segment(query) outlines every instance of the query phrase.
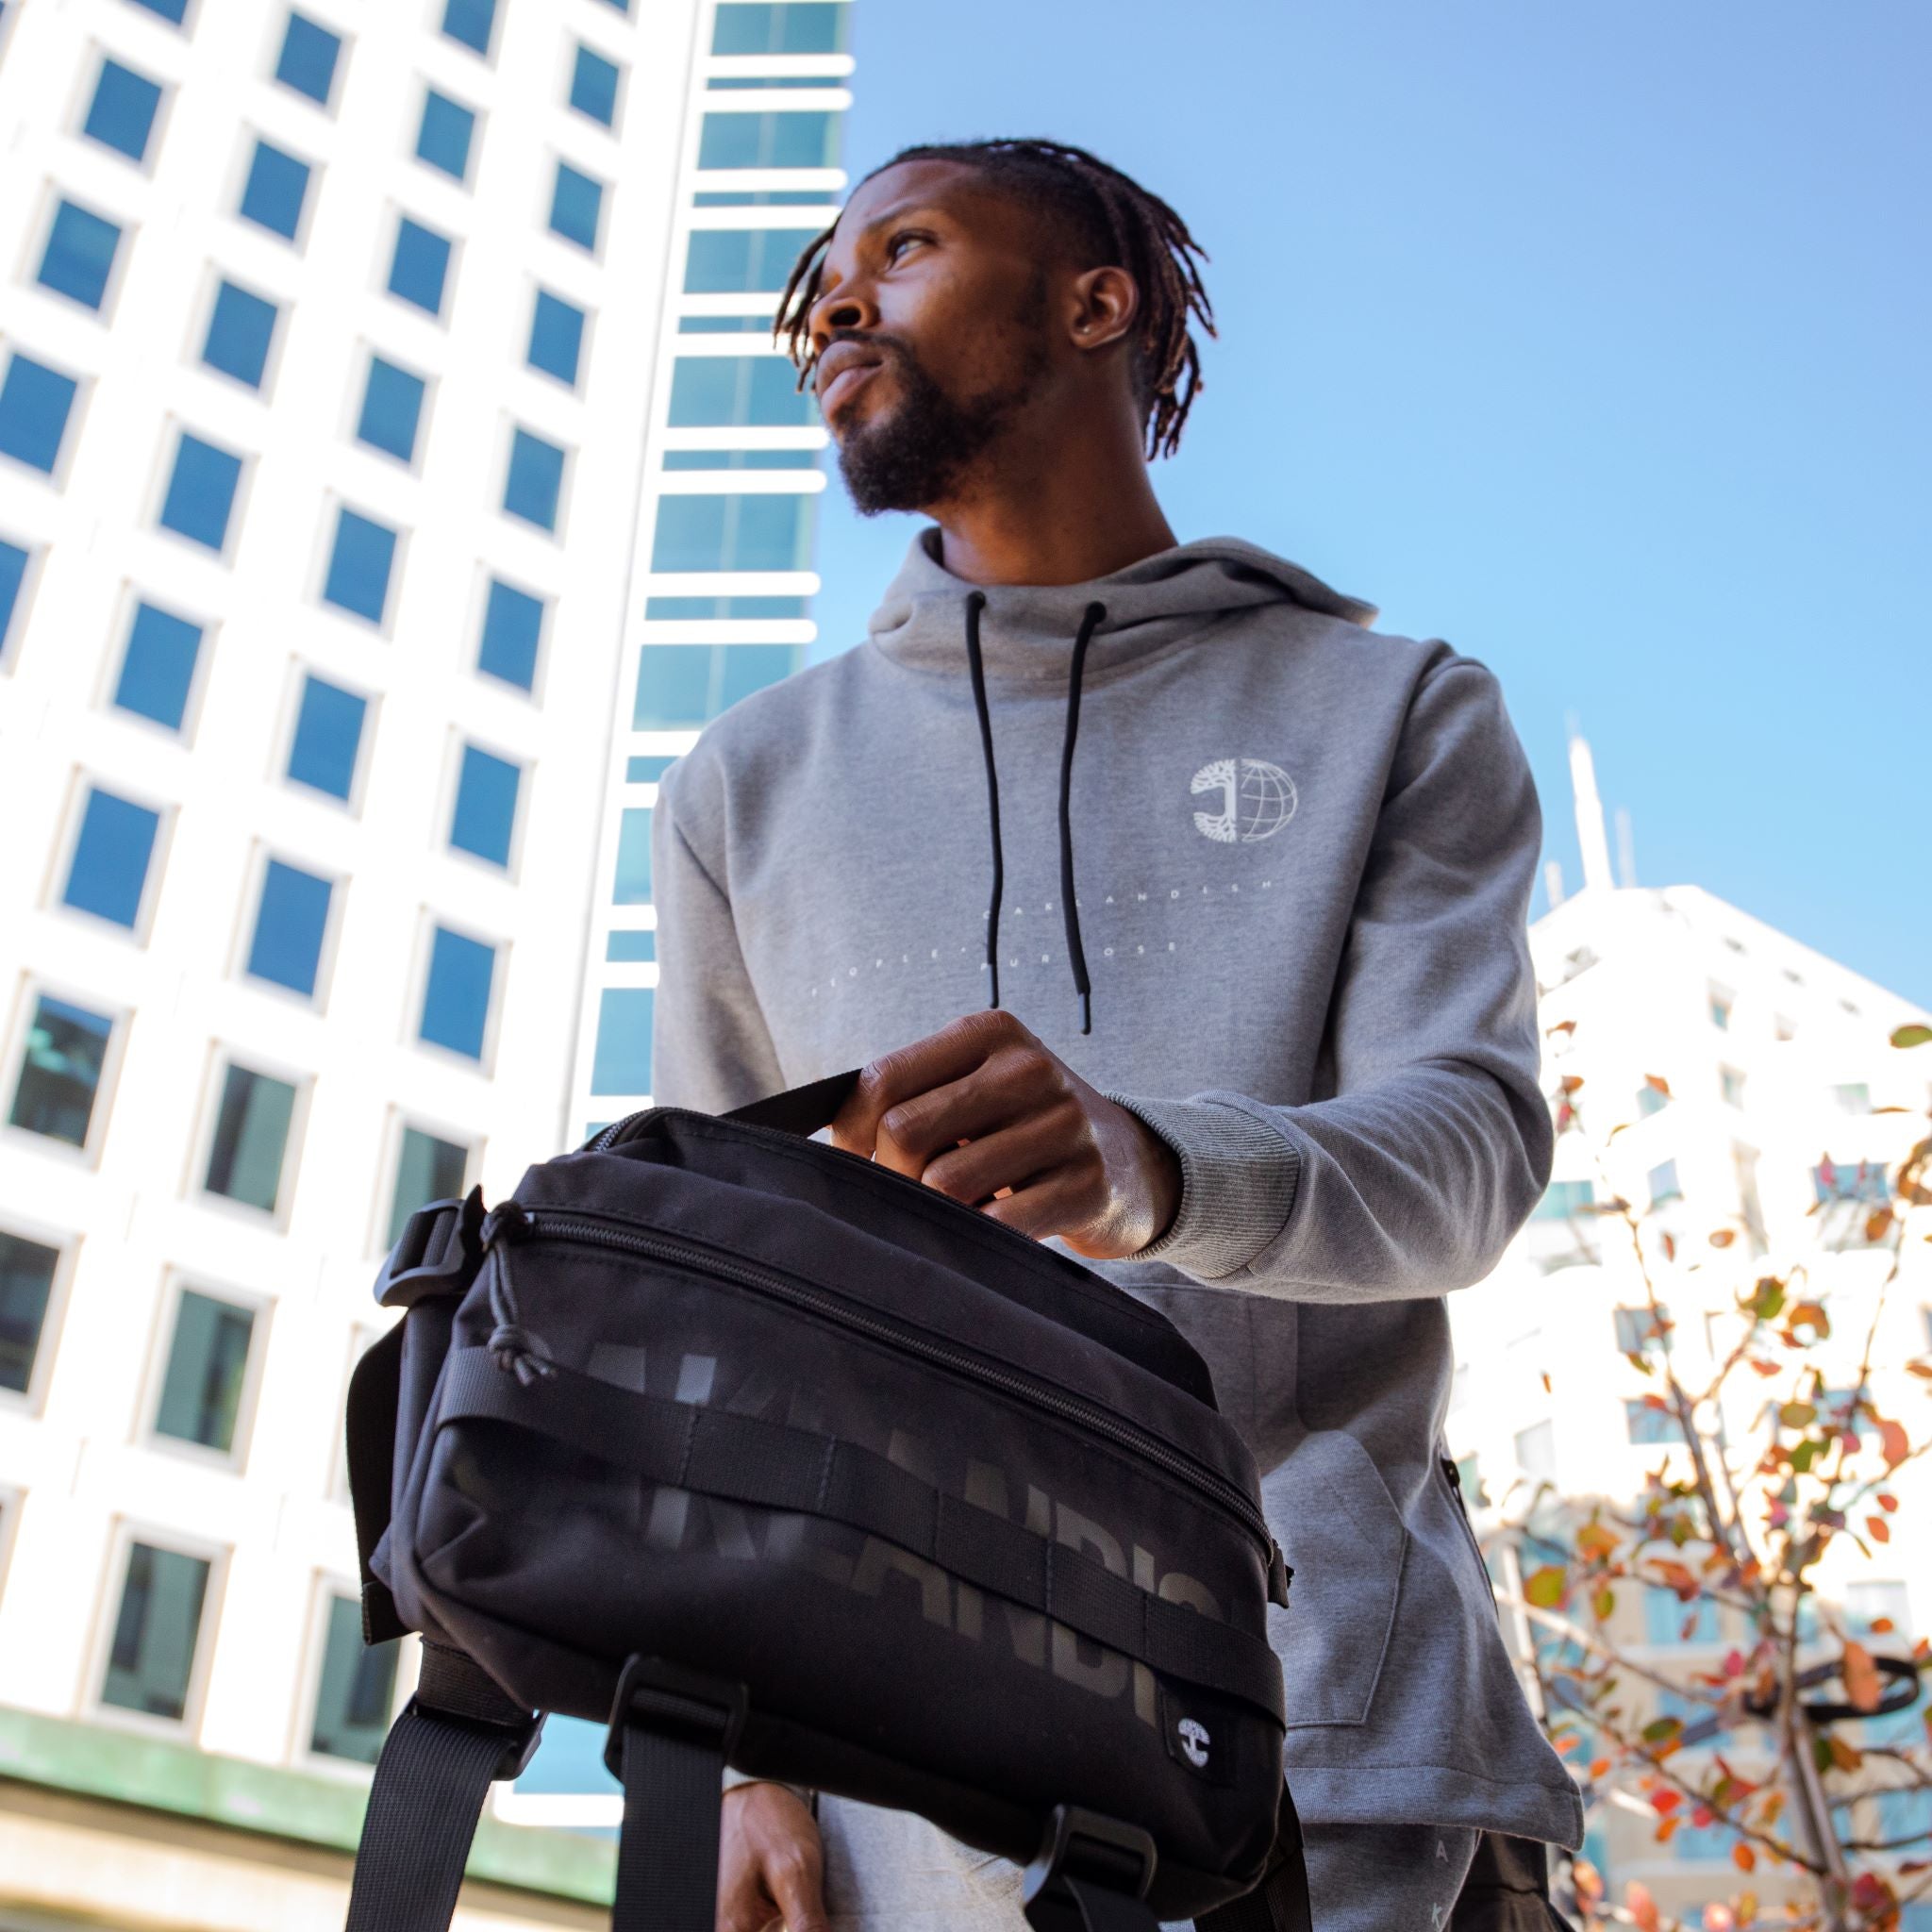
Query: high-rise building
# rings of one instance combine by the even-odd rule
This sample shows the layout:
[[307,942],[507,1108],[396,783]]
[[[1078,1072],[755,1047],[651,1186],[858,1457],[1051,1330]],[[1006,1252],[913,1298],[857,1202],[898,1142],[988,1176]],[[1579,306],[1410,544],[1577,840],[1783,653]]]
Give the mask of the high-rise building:
[[[339,1425],[349,1364],[385,1320],[368,1298],[375,1263],[413,1205],[481,1182],[490,1195],[643,1094],[654,960],[647,835],[656,774],[710,716],[803,655],[822,429],[766,332],[792,253],[836,211],[849,6],[698,0],[10,0],[0,15],[0,1921],[39,1910],[195,1926],[336,1924],[369,1762],[412,1673],[408,1655],[361,1651]],[[608,1844],[489,1820],[473,1862],[499,1924],[576,1923],[608,1878]]]

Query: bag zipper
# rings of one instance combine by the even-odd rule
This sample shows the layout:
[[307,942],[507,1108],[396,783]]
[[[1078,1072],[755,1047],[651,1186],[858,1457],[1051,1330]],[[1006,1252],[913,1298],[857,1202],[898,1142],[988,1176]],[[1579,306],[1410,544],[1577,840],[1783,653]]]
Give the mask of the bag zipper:
[[579,1211],[526,1207],[508,1200],[497,1207],[484,1231],[484,1242],[514,1237],[573,1241],[640,1254],[730,1280],[924,1359],[1091,1430],[1159,1467],[1235,1518],[1261,1546],[1268,1562],[1270,1599],[1286,1608],[1290,1572],[1262,1515],[1240,1490],[1151,1434],[1121,1420],[1100,1406],[1041,1384],[851,1307],[843,1300],[809,1287],[778,1271],[685,1238],[645,1232],[629,1224]]

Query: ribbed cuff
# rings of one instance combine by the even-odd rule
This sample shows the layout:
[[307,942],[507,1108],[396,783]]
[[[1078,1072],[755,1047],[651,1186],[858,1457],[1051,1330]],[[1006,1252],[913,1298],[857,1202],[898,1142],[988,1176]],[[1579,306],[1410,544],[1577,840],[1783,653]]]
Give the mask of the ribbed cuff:
[[1250,1263],[1280,1235],[1293,1208],[1301,1170],[1300,1153],[1288,1135],[1239,1108],[1208,1100],[1151,1099],[1109,1091],[1104,1096],[1135,1115],[1174,1151],[1182,1171],[1182,1195],[1171,1226],[1156,1240],[1125,1259],[1163,1258],[1191,1274],[1211,1280],[1230,1276]]

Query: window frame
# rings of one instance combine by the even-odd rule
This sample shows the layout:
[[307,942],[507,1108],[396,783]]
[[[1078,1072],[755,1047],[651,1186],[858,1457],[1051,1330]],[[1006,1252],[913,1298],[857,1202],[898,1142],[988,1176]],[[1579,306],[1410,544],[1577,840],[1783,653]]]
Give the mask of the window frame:
[[[121,163],[135,169],[144,176],[152,176],[157,154],[166,138],[166,124],[178,86],[174,80],[146,72],[125,57],[125,51],[91,37],[86,44],[90,58],[82,61],[73,108],[66,128],[74,139],[115,155]],[[158,90],[142,155],[138,158],[86,130],[107,63]]]
[[[505,572],[489,559],[479,559],[474,581],[472,620],[469,635],[474,641],[466,656],[469,675],[488,681],[485,689],[514,692],[519,700],[541,708],[552,651],[558,597],[556,591],[540,590],[519,573]],[[508,591],[536,603],[539,618],[530,685],[524,687],[485,667],[482,660],[493,583],[500,583]]]
[[[513,527],[531,533],[537,540],[562,545],[567,540],[578,445],[556,440],[508,412],[500,419],[498,440],[500,486],[494,492],[494,513]],[[547,525],[511,508],[508,500],[519,436],[528,440],[547,455],[554,452],[558,458],[555,517]]]
[[[438,821],[441,853],[460,864],[477,868],[490,877],[514,884],[519,880],[527,816],[528,787],[536,763],[528,755],[516,755],[497,742],[488,741],[460,724],[452,724],[447,732],[443,782]],[[515,768],[518,777],[506,859],[501,863],[454,841],[456,809],[459,801],[466,752],[471,749]]]
[[[299,256],[305,254],[318,197],[323,165],[307,155],[297,153],[285,144],[286,139],[278,129],[275,137],[259,128],[252,119],[242,119],[237,127],[238,142],[225,206],[227,216],[249,233],[272,239]],[[308,170],[293,231],[288,234],[242,211],[254,166],[258,145],[264,145]]]
[[[346,889],[351,874],[337,870],[316,871],[308,860],[300,862],[275,843],[260,839],[253,841],[245,889],[242,898],[228,978],[239,986],[294,1004],[300,1009],[325,1015],[339,943]],[[308,993],[250,972],[248,963],[259,924],[261,902],[271,861],[327,884],[329,899],[317,949],[313,988]]]
[[[175,803],[148,795],[137,797],[111,788],[88,766],[75,766],[72,771],[60,834],[55,845],[43,903],[45,909],[63,919],[77,918],[86,922],[88,931],[118,933],[136,947],[145,948],[149,941],[177,810]],[[156,812],[158,820],[133,923],[125,926],[110,918],[70,904],[64,895],[78,851],[88,797],[96,789],[137,808]]]
[[[0,1414],[36,1419],[43,1413],[49,1382],[72,1293],[73,1280],[85,1239],[84,1234],[8,1208],[0,1212],[0,1232],[55,1250],[58,1255],[26,1388],[21,1391],[0,1388]],[[4,1531],[0,1531],[0,1580],[4,1580]]]
[[[245,1474],[264,1371],[269,1331],[275,1304],[274,1298],[256,1291],[238,1289],[192,1271],[170,1267],[166,1272],[153,1322],[134,1439],[141,1447],[182,1458],[194,1465]],[[249,1312],[252,1325],[236,1414],[234,1441],[226,1451],[158,1431],[158,1421],[183,1292],[193,1292]]]
[[[188,553],[225,567],[232,566],[240,529],[245,519],[258,452],[234,448],[201,433],[177,412],[169,412],[163,420],[148,513],[142,528],[172,545],[186,545]],[[238,458],[239,467],[219,549],[204,542],[201,539],[162,522],[183,439],[189,437],[222,454]]]
[[[42,214],[29,232],[30,287],[92,318],[105,327],[112,327],[138,225],[116,210],[110,213],[76,197],[80,192],[68,182],[51,178],[43,184]],[[42,271],[62,206],[72,206],[78,213],[115,227],[116,238],[98,304],[88,304],[84,299],[42,278]]]
[[[97,1165],[125,1052],[131,1009],[122,1001],[102,1001],[91,992],[63,991],[59,981],[28,973],[20,981],[20,993],[6,1040],[4,1086],[0,1088],[0,1143],[39,1149],[46,1157],[72,1160],[92,1169]],[[109,1029],[84,1141],[77,1145],[12,1123],[11,1113],[21,1076],[33,1013],[43,995],[93,1013],[106,1009]]]
[[[509,940],[485,935],[472,921],[425,903],[419,909],[416,954],[408,982],[408,996],[403,1013],[402,1042],[406,1048],[429,1055],[440,1065],[462,1069],[486,1079],[493,1077],[511,947]],[[489,997],[482,1028],[479,1054],[474,1057],[423,1034],[435,947],[435,935],[439,928],[491,950],[493,959]]]
[[[142,1516],[121,1515],[111,1524],[99,1590],[97,1625],[88,1659],[82,1711],[89,1722],[140,1735],[175,1740],[199,1738],[233,1548],[214,1539],[158,1524]],[[180,1718],[167,1718],[106,1702],[104,1691],[133,1545],[139,1541],[170,1554],[206,1560],[209,1566]]]
[[[371,749],[382,697],[379,691],[359,690],[302,655],[291,655],[278,726],[272,740],[265,780],[277,791],[359,819],[372,758]],[[362,700],[364,706],[347,796],[337,795],[291,774],[289,769],[302,718],[303,700],[310,678]]]
[[[183,359],[192,368],[217,380],[230,392],[238,391],[264,402],[272,401],[281,365],[287,330],[284,325],[291,305],[288,300],[272,295],[248,278],[215,260],[206,265],[200,296],[191,310],[189,338]],[[206,358],[205,350],[224,284],[230,284],[240,292],[268,305],[275,312],[259,382],[254,385]]]
[[[290,1760],[310,1774],[325,1775],[366,1788],[373,1768],[358,1760],[312,1750],[314,1722],[325,1664],[331,1600],[341,1597],[356,1603],[360,1597],[360,1582],[337,1572],[318,1568],[311,1572],[301,1672],[298,1682],[290,1740]],[[396,1640],[396,1670],[385,1724],[391,1724],[413,1692],[415,1673],[407,1668],[408,1636]]]
[[[392,1104],[387,1110],[382,1156],[377,1171],[379,1178],[364,1251],[366,1258],[380,1259],[388,1254],[390,1243],[384,1239],[392,1208],[406,1131],[410,1129],[466,1149],[463,1192],[476,1183],[487,1139],[433,1122],[421,1110]],[[378,1339],[383,1329],[377,1328],[372,1339]]]
[[[315,1081],[314,1073],[248,1050],[242,1058],[227,1040],[216,1038],[209,1041],[194,1134],[191,1137],[181,1195],[189,1204],[231,1219],[242,1225],[282,1232],[289,1224]],[[295,1089],[276,1178],[275,1206],[268,1211],[208,1187],[207,1174],[213,1150],[227,1070],[233,1065],[249,1074],[278,1080]]]
[[[346,30],[319,17],[312,9],[312,0],[296,5],[286,2],[279,9],[280,26],[278,31],[274,24],[275,9],[271,9],[271,23],[265,37],[264,58],[258,77],[267,87],[278,89],[306,103],[311,110],[330,119],[336,119],[353,42],[352,35]],[[320,99],[280,75],[280,67],[290,27],[297,15],[307,24],[335,38],[337,45],[325,96]]]
[[[383,303],[398,303],[405,311],[440,329],[448,330],[465,242],[464,236],[450,233],[392,198],[386,203],[387,222],[376,224],[377,245],[374,291]],[[432,310],[392,288],[392,279],[405,223],[414,226],[448,244],[437,309]]]
[[[65,415],[51,467],[46,469],[10,453],[0,454],[0,466],[13,465],[44,481],[42,487],[64,492],[75,458],[75,450],[81,439],[81,428],[96,380],[92,373],[65,366],[64,355],[47,355],[25,344],[18,332],[0,332],[0,386],[4,383],[17,356],[56,375],[74,382],[74,393]],[[10,473],[0,467],[0,476]]]
[[[344,440],[350,444],[411,475],[421,475],[438,385],[437,375],[414,367],[368,337],[358,337],[352,369],[360,371],[359,382],[352,375],[345,400]],[[367,441],[360,432],[370,387],[377,362],[421,385],[409,455],[402,458],[385,445]]]
[[[157,735],[164,741],[192,747],[208,682],[208,670],[219,621],[171,607],[128,577],[123,579],[116,604],[116,621],[109,638],[116,640],[103,656],[94,699],[94,708],[134,728]],[[115,698],[123,677],[139,609],[144,605],[168,617],[199,627],[201,636],[178,726],[170,726],[145,713],[120,705]]]
[[[406,123],[406,161],[422,167],[466,194],[473,193],[477,157],[488,116],[484,108],[472,104],[427,75],[419,72],[414,77],[421,85],[421,108],[413,118],[413,131],[408,131],[409,124]],[[439,162],[425,158],[422,152],[423,131],[432,95],[471,115],[471,125],[461,175],[453,175]]]
[[[315,566],[309,607],[325,619],[353,626],[358,633],[391,638],[411,532],[410,527],[391,525],[366,507],[367,497],[355,501],[338,490],[325,492],[317,537]],[[391,533],[393,539],[379,616],[372,619],[359,610],[326,596],[344,513]]]

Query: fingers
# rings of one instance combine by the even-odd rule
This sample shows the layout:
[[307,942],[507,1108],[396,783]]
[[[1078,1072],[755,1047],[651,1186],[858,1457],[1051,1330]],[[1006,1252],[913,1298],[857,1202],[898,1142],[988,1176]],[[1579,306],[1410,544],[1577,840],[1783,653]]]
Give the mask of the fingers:
[[769,1853],[765,1866],[765,1882],[782,1915],[786,1932],[827,1932],[828,1924],[823,1894],[823,1859],[816,1833],[809,1841],[796,1841]]
[[887,1146],[881,1147],[881,1123],[891,1109],[965,1081],[998,1052],[1021,1044],[1039,1047],[1032,1035],[1005,1009],[991,1009],[963,1016],[929,1037],[867,1063],[831,1126],[833,1144],[915,1175],[925,1154],[974,1129],[956,1124],[948,1134],[941,1114],[956,1118],[971,1110],[972,1099],[955,1092],[945,1104],[900,1120],[901,1129],[915,1140],[929,1134],[924,1145],[908,1148],[895,1135],[886,1135]]
[[1104,1178],[1084,1114],[1075,1100],[1069,1096],[1012,1124],[974,1138],[967,1145],[940,1151],[916,1175],[925,1184],[969,1206],[980,1206],[1010,1189],[1016,1197],[1024,1189],[1063,1174],[1072,1179],[1087,1178],[1098,1193]]
[[823,1898],[823,1855],[817,1826],[809,1809],[790,1789],[771,1784],[754,1782],[724,1793],[722,1817],[716,1932],[772,1932],[782,1924],[786,1932],[826,1932],[827,1922]]

